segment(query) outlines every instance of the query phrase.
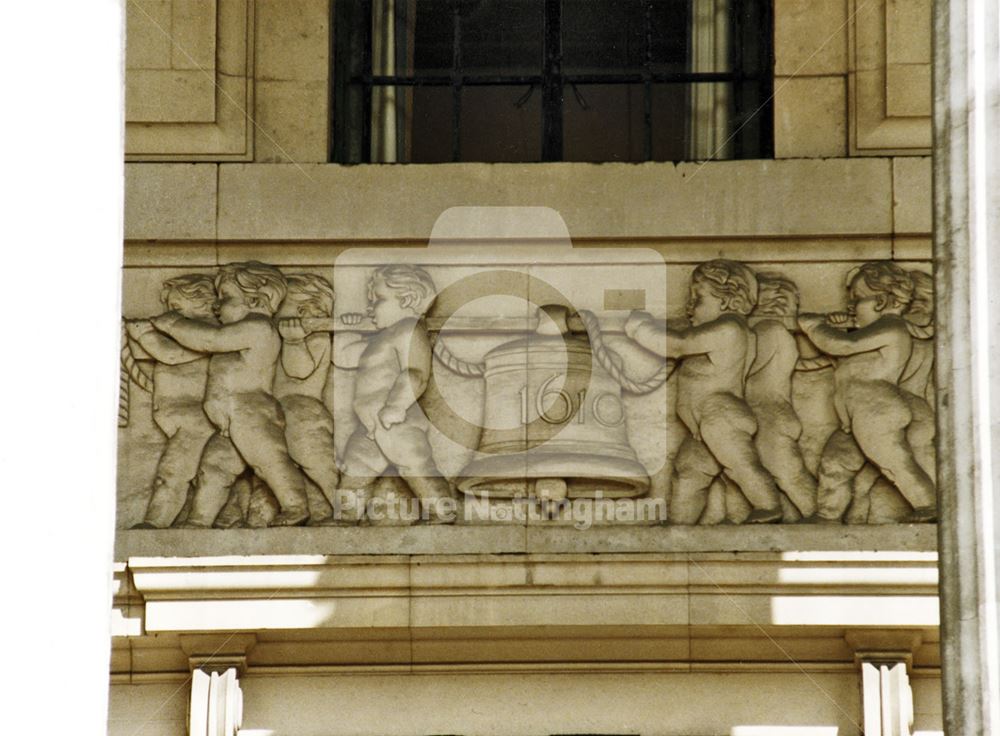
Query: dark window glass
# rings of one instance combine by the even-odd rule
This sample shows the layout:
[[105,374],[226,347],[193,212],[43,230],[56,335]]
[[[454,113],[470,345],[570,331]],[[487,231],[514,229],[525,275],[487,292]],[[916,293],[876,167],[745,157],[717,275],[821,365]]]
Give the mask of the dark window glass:
[[772,156],[772,0],[336,0],[334,10],[332,135],[331,158],[335,162],[581,161],[701,160],[711,158],[764,158]]

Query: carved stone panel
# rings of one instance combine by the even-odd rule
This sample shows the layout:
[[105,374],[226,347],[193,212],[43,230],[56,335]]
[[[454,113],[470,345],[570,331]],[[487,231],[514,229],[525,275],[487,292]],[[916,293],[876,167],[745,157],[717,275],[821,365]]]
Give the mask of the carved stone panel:
[[852,0],[849,4],[849,108],[850,154],[855,155],[883,155],[895,153],[929,154],[931,143],[931,105],[930,0]]
[[126,3],[126,155],[128,160],[160,161],[249,160],[252,156],[253,127],[250,113],[253,108],[253,0],[138,0]]
[[253,260],[214,267],[133,267],[126,270],[121,370],[120,524],[150,528],[450,524],[600,524],[883,523],[934,521],[933,296],[928,263],[891,261],[748,263],[725,260],[666,265],[658,253],[641,248],[577,249],[564,242],[448,245],[445,238],[425,248],[352,248],[280,268]]

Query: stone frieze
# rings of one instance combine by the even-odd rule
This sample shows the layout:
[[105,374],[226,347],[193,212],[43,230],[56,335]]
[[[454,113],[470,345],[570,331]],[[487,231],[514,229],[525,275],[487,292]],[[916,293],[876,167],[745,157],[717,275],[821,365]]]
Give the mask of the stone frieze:
[[119,524],[142,528],[534,523],[547,524],[634,524],[881,523],[935,521],[932,292],[927,266],[886,261],[758,267],[724,259],[683,266],[602,261],[521,265],[508,261],[463,263],[411,255],[381,263],[361,257],[324,268],[280,268],[260,262],[230,263],[215,269],[149,269],[127,275],[121,361]]

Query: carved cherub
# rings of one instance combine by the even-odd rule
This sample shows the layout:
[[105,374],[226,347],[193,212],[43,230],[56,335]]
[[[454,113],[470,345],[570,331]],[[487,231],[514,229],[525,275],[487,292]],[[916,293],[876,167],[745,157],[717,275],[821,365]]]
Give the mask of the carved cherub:
[[[453,520],[440,502],[453,497],[453,489],[437,468],[428,439],[428,422],[417,402],[427,387],[431,374],[432,352],[431,343],[423,317],[434,302],[437,291],[430,275],[421,267],[399,264],[376,268],[368,284],[369,314],[378,330],[364,345],[358,360],[353,409],[361,424],[349,439],[344,454],[337,513],[344,521],[359,521],[378,478],[391,462],[419,499],[429,522],[447,523]],[[357,313],[342,315],[344,324],[358,325],[365,317]]]
[[[158,331],[149,320],[128,320],[125,325],[129,336],[156,361],[153,371],[153,421],[166,435],[167,441],[159,460],[150,498],[143,522],[135,528],[166,528],[176,520],[187,498],[189,487],[196,476],[202,451],[215,430],[203,410],[209,362],[208,354],[186,348],[167,335]],[[191,274],[166,280],[162,285],[161,299],[166,309],[191,320],[206,324],[214,322],[213,308],[216,296],[213,278],[207,275]]]
[[753,523],[777,522],[782,518],[779,490],[761,461],[753,440],[758,425],[745,399],[745,382],[756,353],[755,338],[745,319],[757,302],[757,279],[747,266],[733,261],[718,260],[700,264],[692,274],[687,311],[692,327],[680,330],[671,329],[642,312],[632,312],[625,325],[626,334],[645,348],[662,357],[682,359],[678,371],[677,414],[691,434],[683,442],[676,456],[670,518],[677,523],[696,524],[704,511],[710,486],[720,472],[736,483],[753,508],[746,521]]
[[188,319],[173,311],[153,319],[153,326],[189,349],[211,354],[204,407],[216,431],[209,440],[202,457],[195,492],[185,527],[210,527],[226,501],[231,485],[248,464],[272,489],[282,508],[272,523],[276,525],[297,525],[309,520],[304,477],[290,458],[284,432],[285,424],[280,405],[272,393],[276,364],[281,348],[281,339],[272,318],[286,293],[286,280],[277,268],[256,262],[223,265],[215,279],[218,301],[216,307],[221,325],[213,325]]
[[[934,352],[933,333],[933,280],[930,275],[918,270],[910,270],[914,285],[913,298],[903,315],[914,340],[911,353],[899,382],[911,410],[912,420],[906,429],[906,435],[918,464],[933,479],[935,471],[936,455],[934,440],[936,431],[933,406],[935,389],[933,377]],[[854,497],[845,519],[850,523],[863,523],[871,520],[871,494],[875,488],[881,488],[883,494],[898,496],[898,491],[882,477],[880,472],[868,462],[854,479]],[[884,509],[874,514],[877,521],[898,520],[903,512],[899,510],[899,506],[906,507],[905,503],[891,505],[889,514]]]
[[754,439],[763,465],[771,473],[779,487],[793,503],[798,514],[785,513],[785,521],[791,521],[815,514],[817,487],[816,480],[806,467],[798,441],[802,433],[802,426],[792,404],[792,377],[799,355],[795,338],[790,331],[798,311],[799,295],[795,283],[779,274],[758,274],[759,292],[758,303],[750,317],[756,337],[756,357],[746,382],[746,399],[757,419],[758,429]]
[[[340,476],[336,463],[333,419],[322,399],[331,364],[331,337],[325,332],[307,332],[302,325],[302,318],[332,318],[334,302],[333,288],[326,279],[314,274],[303,273],[287,275],[287,293],[276,314],[279,332],[283,341],[274,384],[274,393],[283,410],[286,424],[285,434],[290,457],[319,488],[329,503],[333,505]],[[311,507],[312,523],[323,523],[330,514],[330,509],[323,509],[323,514]]]
[[[822,351],[836,358],[834,403],[841,426],[827,441],[820,463],[816,519],[823,521],[839,521],[852,500],[855,476],[867,460],[871,461],[900,491],[913,508],[909,521],[933,521],[937,513],[936,494],[933,481],[916,460],[908,435],[914,416],[911,407],[911,394],[900,387],[899,382],[912,355],[913,340],[904,315],[912,300],[914,288],[912,276],[891,261],[866,263],[849,276],[850,308],[848,314],[820,315],[800,314],[799,325],[811,341]],[[847,330],[853,324],[857,329]]]

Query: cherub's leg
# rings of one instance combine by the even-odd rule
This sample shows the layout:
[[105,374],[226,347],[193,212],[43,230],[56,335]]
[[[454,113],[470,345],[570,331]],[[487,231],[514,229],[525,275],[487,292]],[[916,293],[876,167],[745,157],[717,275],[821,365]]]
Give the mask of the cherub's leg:
[[723,484],[726,508],[726,522],[734,524],[741,524],[746,522],[753,510],[753,508],[735,483],[724,474],[720,474],[718,481]]
[[896,487],[879,473],[879,478],[871,488],[870,497],[870,505],[867,524],[892,524],[905,522],[912,513],[912,508]]
[[794,416],[787,416],[784,412],[775,411],[759,417],[758,428],[754,441],[764,468],[770,472],[778,486],[788,497],[802,516],[812,516],[816,509],[817,482],[806,467],[798,442],[802,427]]
[[713,481],[722,469],[704,444],[690,436],[683,440],[675,459],[672,489],[668,518],[674,524],[697,524],[705,510],[709,491]]
[[727,512],[728,490],[725,478],[720,474],[713,479],[706,495],[705,507],[698,521],[698,525],[717,525],[728,521]]
[[849,524],[864,524],[868,522],[871,506],[871,495],[873,487],[881,476],[880,471],[869,462],[866,462],[859,472],[855,475],[852,484],[852,499],[845,515],[845,522]]
[[934,441],[936,432],[934,412],[926,400],[915,395],[907,394],[908,404],[911,412],[912,420],[906,429],[906,438],[913,451],[916,462],[930,478],[934,478],[936,471],[936,454]]
[[359,427],[348,440],[343,459],[343,472],[333,505],[335,519],[348,523],[356,523],[363,518],[367,503],[371,497],[375,483],[388,466],[389,462],[374,440],[366,435],[364,427]]
[[404,422],[388,429],[376,428],[375,439],[383,453],[397,468],[401,477],[405,480],[418,498],[430,521],[436,523],[447,523],[455,520],[449,510],[443,507],[442,500],[454,498],[454,492],[449,482],[443,477],[434,460],[425,428]]
[[244,476],[236,479],[231,488],[226,503],[217,516],[213,524],[214,528],[230,528],[246,526],[247,522],[247,513],[251,491],[249,478]]
[[868,407],[856,409],[852,418],[852,430],[862,452],[880,468],[883,473],[900,491],[914,509],[916,520],[931,520],[936,517],[936,493],[933,481],[917,462],[906,437],[906,425],[896,413],[887,411],[878,402]]
[[865,458],[853,437],[842,430],[838,429],[831,434],[826,443],[821,458],[818,474],[817,509],[815,519],[822,521],[840,521],[852,499],[854,479],[865,463]]
[[151,496],[144,519],[145,524],[159,528],[166,528],[176,520],[186,500],[190,484],[197,474],[203,450],[210,437],[214,434],[214,429],[202,414],[178,427],[168,440],[158,463]]
[[753,441],[752,422],[746,422],[747,417],[734,413],[729,416],[712,417],[702,423],[701,432],[703,440],[728,477],[737,484],[754,509],[746,521],[753,523],[781,521],[782,513],[779,491],[772,477],[763,466]]
[[283,416],[276,400],[271,397],[261,397],[257,400],[249,401],[245,399],[235,408],[229,430],[233,444],[258,476],[266,482],[278,500],[282,510],[271,523],[276,526],[293,526],[306,522],[309,517],[304,477],[289,456],[286,442]]
[[[332,505],[340,479],[340,474],[336,464],[332,417],[322,403],[309,397],[293,397],[282,400],[286,423],[285,433],[291,458],[320,489],[328,502]],[[330,513],[331,509],[325,509],[326,515]]]
[[210,527],[227,501],[231,487],[236,479],[246,466],[245,462],[229,439],[216,432],[209,440],[203,452],[189,514],[182,526],[191,527]]
[[247,510],[246,515],[247,525],[252,528],[265,528],[273,525],[274,520],[280,512],[280,505],[273,492],[263,480],[255,475],[251,475],[249,479],[250,491],[247,498]]

